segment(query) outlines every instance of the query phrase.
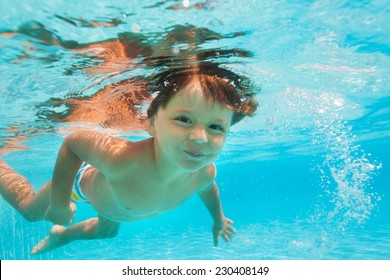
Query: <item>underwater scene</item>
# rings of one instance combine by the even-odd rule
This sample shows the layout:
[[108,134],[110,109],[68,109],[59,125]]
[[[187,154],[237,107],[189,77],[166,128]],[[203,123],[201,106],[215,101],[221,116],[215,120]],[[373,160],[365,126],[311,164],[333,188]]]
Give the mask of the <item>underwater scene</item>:
[[[148,139],[148,108],[164,83],[164,71],[182,69],[183,65],[205,65],[229,70],[237,75],[234,80],[224,76],[232,86],[241,89],[251,88],[259,105],[253,116],[245,117],[230,128],[222,152],[215,162],[217,173],[216,179],[225,216],[233,220],[237,233],[228,245],[222,239],[218,247],[213,247],[212,219],[198,195],[194,195],[180,206],[157,217],[123,224],[115,238],[77,241],[43,254],[31,255],[31,249],[47,236],[52,226],[49,221],[29,222],[0,197],[0,258],[4,260],[54,259],[151,260],[265,260],[390,260],[390,28],[390,3],[385,0],[363,1],[332,1],[328,0],[296,1],[217,0],[77,1],[72,0],[20,1],[1,0],[0,8],[3,14],[0,21],[0,158],[20,174],[28,179],[37,191],[51,178],[59,149],[66,136],[82,128],[134,141]],[[88,203],[78,203],[74,223],[98,216]]]

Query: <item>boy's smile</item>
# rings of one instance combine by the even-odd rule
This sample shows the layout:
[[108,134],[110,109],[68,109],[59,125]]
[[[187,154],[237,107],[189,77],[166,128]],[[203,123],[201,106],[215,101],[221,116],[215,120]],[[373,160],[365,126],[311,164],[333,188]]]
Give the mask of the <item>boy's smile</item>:
[[174,95],[165,108],[159,108],[158,112],[151,120],[150,134],[155,137],[157,146],[155,145],[157,159],[189,171],[196,171],[212,163],[219,155],[223,147],[227,134],[229,130],[233,112],[226,107],[209,99],[204,95],[198,82],[194,81],[184,88],[180,90]]

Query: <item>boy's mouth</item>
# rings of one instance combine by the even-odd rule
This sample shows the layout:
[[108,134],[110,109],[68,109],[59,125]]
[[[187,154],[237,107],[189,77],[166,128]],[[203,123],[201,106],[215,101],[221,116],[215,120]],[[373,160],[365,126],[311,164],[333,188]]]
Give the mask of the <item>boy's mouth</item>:
[[185,150],[185,153],[191,157],[194,158],[200,158],[204,156],[205,156],[205,154],[201,152],[189,150]]

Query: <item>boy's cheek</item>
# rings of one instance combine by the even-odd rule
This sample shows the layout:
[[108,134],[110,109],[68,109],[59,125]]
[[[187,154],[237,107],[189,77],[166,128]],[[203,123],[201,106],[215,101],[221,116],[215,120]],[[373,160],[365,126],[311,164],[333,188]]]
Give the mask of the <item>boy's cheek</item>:
[[216,137],[212,140],[214,145],[214,146],[218,147],[217,146],[221,148],[222,149],[225,143],[226,137],[227,136],[220,136]]
[[219,156],[219,155],[222,151],[224,146],[224,141],[218,141],[217,143],[213,143],[213,149],[215,153]]

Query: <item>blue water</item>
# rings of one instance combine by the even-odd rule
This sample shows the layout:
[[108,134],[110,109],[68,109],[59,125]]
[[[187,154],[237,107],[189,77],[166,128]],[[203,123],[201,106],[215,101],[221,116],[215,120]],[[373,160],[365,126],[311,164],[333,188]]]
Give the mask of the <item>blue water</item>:
[[[121,80],[123,76],[147,74],[154,70],[150,67],[115,73],[105,68],[95,76],[87,75],[82,69],[92,65],[88,57],[78,55],[61,46],[39,40],[30,33],[6,37],[6,32],[21,30],[26,23],[37,22],[63,41],[74,41],[81,44],[117,38],[119,33],[131,31],[144,35],[152,42],[177,25],[207,28],[220,35],[217,39],[204,41],[198,46],[200,50],[245,50],[252,55],[219,56],[213,59],[236,71],[248,75],[261,90],[257,97],[260,107],[255,117],[246,119],[232,128],[223,153],[218,161],[218,182],[225,214],[235,222],[238,233],[230,245],[212,246],[211,219],[198,198],[193,197],[181,207],[154,219],[123,225],[116,239],[76,242],[41,256],[29,256],[32,247],[47,235],[51,225],[46,222],[31,223],[24,220],[0,198],[0,259],[390,259],[390,86],[390,6],[388,1],[190,1],[190,8],[184,8],[182,1],[57,1],[4,1],[0,3],[2,14],[0,21],[0,151],[7,162],[17,171],[26,176],[37,189],[50,179],[56,155],[64,136],[75,126],[91,127],[134,140],[146,137],[144,132],[103,127],[98,124],[58,122],[49,116],[65,114],[67,109],[62,106],[41,105],[53,98],[65,99],[71,93],[81,92],[81,97],[90,96],[103,86]],[[89,205],[78,204],[77,221],[96,215]],[[115,19],[115,26],[91,26],[90,22],[111,23]],[[189,48],[178,42],[173,51]],[[135,62],[143,65],[143,57]]]

